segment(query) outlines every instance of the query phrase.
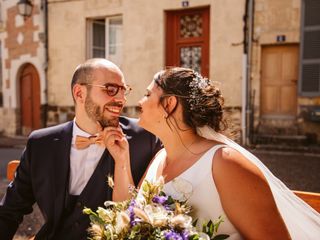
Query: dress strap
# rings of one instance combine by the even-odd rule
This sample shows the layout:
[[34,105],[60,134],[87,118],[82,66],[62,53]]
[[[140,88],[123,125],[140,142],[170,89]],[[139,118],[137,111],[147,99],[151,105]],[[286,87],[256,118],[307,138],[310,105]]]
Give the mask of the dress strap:
[[165,156],[166,152],[164,148],[160,150],[159,151],[154,158],[147,171],[147,173],[145,179],[149,181],[150,182],[154,182],[156,181],[158,176],[157,177],[158,169]]
[[[212,164],[212,160],[217,150],[221,148],[227,146],[224,144],[217,144],[219,145],[215,145],[208,150],[190,167],[183,172],[177,177],[183,177],[193,179],[195,175],[199,179],[207,175],[207,174],[211,174]],[[198,174],[201,173],[201,176]]]
[[224,147],[228,146],[224,144],[218,144],[216,145],[215,145],[211,148],[204,154],[203,155],[196,164],[199,162],[199,164],[203,165],[207,168],[211,170],[212,169],[207,167],[209,166],[212,167],[212,159],[213,159],[216,152],[218,150],[223,147]]

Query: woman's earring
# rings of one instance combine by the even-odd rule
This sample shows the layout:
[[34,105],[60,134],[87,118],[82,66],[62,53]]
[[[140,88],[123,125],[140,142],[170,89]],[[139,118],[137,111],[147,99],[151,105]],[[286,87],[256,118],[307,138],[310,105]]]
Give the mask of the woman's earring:
[[167,114],[163,116],[165,120],[166,119],[168,118],[168,114]]

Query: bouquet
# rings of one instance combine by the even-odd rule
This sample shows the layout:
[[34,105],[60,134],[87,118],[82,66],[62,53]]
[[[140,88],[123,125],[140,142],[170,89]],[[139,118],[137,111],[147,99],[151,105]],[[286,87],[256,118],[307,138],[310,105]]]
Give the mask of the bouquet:
[[217,235],[218,226],[224,221],[221,217],[214,222],[210,221],[204,224],[201,231],[196,228],[197,220],[193,220],[189,214],[192,209],[184,202],[178,201],[167,195],[162,191],[164,183],[162,178],[158,181],[152,184],[146,180],[143,183],[140,190],[133,188],[129,190],[132,196],[130,200],[119,202],[115,202],[109,201],[105,202],[105,208],[99,207],[95,212],[88,208],[84,208],[83,212],[89,215],[91,223],[89,230],[90,239],[95,240],[132,239],[145,240],[143,239],[156,240],[189,240],[203,239],[208,240],[210,239],[219,240],[228,238],[230,236],[222,234]]

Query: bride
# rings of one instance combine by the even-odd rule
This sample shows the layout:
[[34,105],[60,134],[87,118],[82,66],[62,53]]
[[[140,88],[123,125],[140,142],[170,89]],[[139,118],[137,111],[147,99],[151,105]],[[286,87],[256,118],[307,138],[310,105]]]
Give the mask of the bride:
[[[148,87],[146,95],[139,102],[141,111],[139,121],[139,125],[159,137],[165,147],[157,155],[149,167],[144,179],[154,181],[163,176],[165,180],[164,191],[176,199],[185,200],[194,208],[199,221],[214,220],[220,216],[224,217],[224,222],[220,225],[218,233],[228,234],[233,239],[320,239],[320,215],[296,196],[278,179],[252,154],[220,133],[227,129],[227,125],[224,119],[223,98],[219,89],[209,80],[190,69],[182,68],[172,68],[158,72]],[[123,188],[117,188],[119,180],[114,189],[118,196],[125,192]]]

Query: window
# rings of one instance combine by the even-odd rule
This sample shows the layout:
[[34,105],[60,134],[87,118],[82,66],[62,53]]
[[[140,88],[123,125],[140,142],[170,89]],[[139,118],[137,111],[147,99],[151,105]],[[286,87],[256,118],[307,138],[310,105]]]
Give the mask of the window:
[[97,57],[105,58],[113,62],[121,68],[122,60],[122,19],[121,15],[116,17],[110,17],[103,19],[96,19],[88,21],[88,50],[87,54],[88,58],[92,58]]
[[92,57],[99,57],[104,58],[105,56],[105,21],[103,20],[97,20],[92,22]]
[[303,0],[301,9],[302,13],[301,35],[301,51],[300,72],[299,91],[301,96],[306,96],[310,97],[315,96],[320,96],[320,13],[320,0]]

